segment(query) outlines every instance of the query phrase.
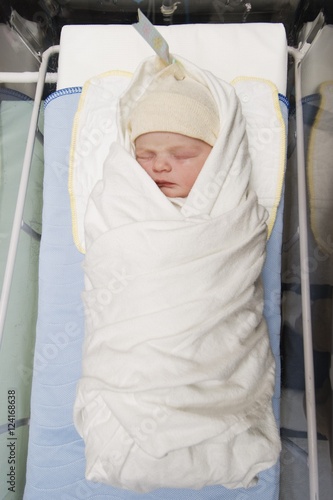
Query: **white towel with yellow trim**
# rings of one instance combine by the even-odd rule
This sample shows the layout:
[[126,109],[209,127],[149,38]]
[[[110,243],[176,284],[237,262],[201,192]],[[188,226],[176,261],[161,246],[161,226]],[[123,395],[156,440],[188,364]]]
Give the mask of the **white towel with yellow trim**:
[[217,103],[221,119],[221,132],[187,199],[180,209],[166,197],[133,157],[129,138],[124,125],[131,110],[156,71],[155,59],[148,59],[134,77],[132,84],[121,99],[118,143],[112,144],[105,163],[102,178],[96,185],[89,199],[85,218],[86,252],[84,263],[86,289],[83,295],[86,313],[86,335],[83,352],[82,376],[79,382],[74,411],[75,426],[85,442],[86,478],[123,488],[144,492],[163,487],[196,488],[217,484],[231,488],[253,486],[259,472],[273,465],[279,456],[280,442],[271,402],[274,386],[274,363],[263,313],[263,293],[260,277],[265,257],[267,212],[249,186],[251,163],[242,108],[232,86],[190,64],[183,61],[186,70],[209,87]]
[[[90,79],[84,86],[74,123],[70,159],[69,189],[71,202],[73,239],[80,252],[85,253],[84,217],[89,196],[96,182],[102,178],[104,162],[111,144],[118,139],[118,134],[116,114],[119,97],[124,93],[131,82],[131,74],[123,71],[111,71]],[[282,192],[286,154],[286,133],[284,121],[281,113],[277,88],[272,82],[256,78],[240,77],[231,82],[239,98],[246,123],[250,154],[252,159],[251,186],[257,194],[259,201],[269,212],[268,226],[268,237],[272,230]],[[143,83],[143,89],[149,80],[149,74]]]
[[328,256],[332,255],[333,241],[332,237],[333,231],[333,224],[332,220],[333,206],[332,192],[333,180],[332,140],[333,136],[333,81],[329,81],[321,84],[319,88],[320,100],[320,105],[310,134],[307,159],[310,209],[310,216],[311,228],[317,244],[323,253]]

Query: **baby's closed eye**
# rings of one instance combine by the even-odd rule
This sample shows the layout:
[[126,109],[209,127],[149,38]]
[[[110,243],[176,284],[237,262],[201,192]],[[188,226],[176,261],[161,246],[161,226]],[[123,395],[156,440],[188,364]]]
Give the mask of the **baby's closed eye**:
[[137,153],[136,155],[136,159],[139,160],[150,160],[154,158],[154,155],[151,153]]
[[191,159],[196,157],[196,155],[192,154],[183,154],[181,155],[173,155],[173,157],[177,160],[184,160]]

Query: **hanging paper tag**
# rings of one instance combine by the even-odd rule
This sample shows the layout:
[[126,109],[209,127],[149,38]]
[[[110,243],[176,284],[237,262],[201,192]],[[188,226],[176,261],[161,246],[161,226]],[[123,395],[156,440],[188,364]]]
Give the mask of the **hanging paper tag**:
[[160,58],[167,64],[172,64],[172,59],[169,53],[169,47],[166,41],[154,26],[142,12],[139,8],[138,11],[139,22],[132,25],[138,32],[146,41],[153,49]]

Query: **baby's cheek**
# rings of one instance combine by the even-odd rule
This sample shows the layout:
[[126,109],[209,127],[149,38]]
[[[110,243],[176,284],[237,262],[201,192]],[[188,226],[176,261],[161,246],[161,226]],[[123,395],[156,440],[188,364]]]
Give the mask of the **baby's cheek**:
[[144,170],[148,170],[148,162],[139,158],[137,158],[137,161]]
[[152,177],[152,167],[151,162],[142,161],[138,161],[138,162],[140,165],[149,176]]

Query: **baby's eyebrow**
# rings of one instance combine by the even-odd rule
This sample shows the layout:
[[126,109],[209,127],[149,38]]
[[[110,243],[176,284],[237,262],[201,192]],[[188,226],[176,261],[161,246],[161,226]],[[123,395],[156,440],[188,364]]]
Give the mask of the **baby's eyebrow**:
[[136,155],[137,154],[140,153],[140,154],[145,153],[153,153],[153,151],[151,149],[147,148],[139,148],[135,150]]
[[182,153],[189,154],[194,154],[198,152],[200,150],[194,146],[176,146],[170,150],[171,153],[176,154]]

